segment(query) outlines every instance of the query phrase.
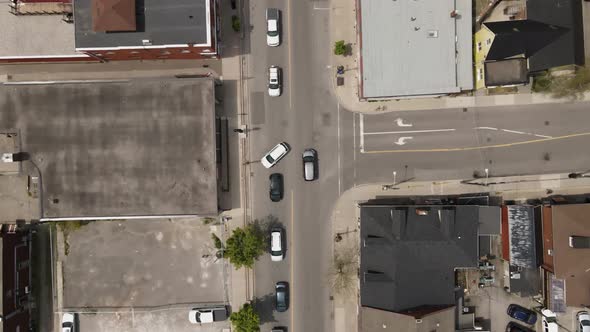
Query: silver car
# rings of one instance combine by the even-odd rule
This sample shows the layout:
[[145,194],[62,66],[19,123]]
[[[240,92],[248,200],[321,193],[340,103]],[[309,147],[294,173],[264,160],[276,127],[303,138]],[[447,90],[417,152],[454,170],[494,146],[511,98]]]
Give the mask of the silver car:
[[316,179],[316,174],[317,152],[313,149],[306,149],[303,153],[302,157],[303,161],[303,173],[305,181],[312,181]]

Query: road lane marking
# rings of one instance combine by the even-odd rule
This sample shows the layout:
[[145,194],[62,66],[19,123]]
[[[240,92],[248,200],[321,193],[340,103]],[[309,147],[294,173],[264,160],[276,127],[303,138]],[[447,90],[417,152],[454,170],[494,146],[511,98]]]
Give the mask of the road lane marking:
[[525,132],[512,130],[504,129],[500,129],[492,127],[474,127],[475,130],[491,130],[496,131],[500,130],[505,132],[523,135],[527,135],[539,137],[544,138],[552,138],[552,136],[538,134]]
[[414,139],[412,138],[414,137],[410,137],[404,136],[405,137],[401,137],[395,142],[394,143],[394,144],[402,146],[406,144],[407,143],[406,140]]
[[337,122],[338,130],[337,128],[338,146],[338,192],[340,196],[341,190],[341,145],[340,138],[341,140],[340,121],[340,105],[338,101],[337,106]]
[[[294,234],[293,230],[294,220],[294,200],[293,189],[290,193],[291,199],[291,209],[290,232],[289,230],[290,236],[290,241],[289,245],[290,253],[291,266],[290,275],[291,273],[290,280],[290,285],[291,301],[293,304],[293,296],[294,292],[293,291],[295,283],[294,280],[294,258],[293,251],[294,253],[293,247],[294,239],[293,241]],[[290,325],[292,331],[296,331],[294,324],[295,321],[294,318],[295,305],[292,305],[291,311],[291,320]]]
[[360,114],[360,152],[363,153],[364,153],[364,115],[362,114]]
[[395,134],[399,134],[420,133],[424,133],[443,132],[447,132],[456,131],[456,129],[433,129],[431,130],[423,130],[405,131],[401,131],[381,132],[374,132],[364,133],[364,135],[380,135]]
[[553,141],[566,139],[579,137],[590,136],[590,132],[583,132],[585,133],[580,133],[560,136],[556,137],[544,138],[526,141],[510,143],[491,145],[471,147],[453,148],[424,149],[393,150],[385,150],[365,151],[364,153],[370,154],[389,153],[408,153],[431,152],[447,152],[468,151],[488,149],[495,148],[500,148],[511,147],[515,146]]
[[414,125],[410,123],[404,123],[402,118],[398,118],[394,121],[396,121],[397,126],[402,127],[411,127]]

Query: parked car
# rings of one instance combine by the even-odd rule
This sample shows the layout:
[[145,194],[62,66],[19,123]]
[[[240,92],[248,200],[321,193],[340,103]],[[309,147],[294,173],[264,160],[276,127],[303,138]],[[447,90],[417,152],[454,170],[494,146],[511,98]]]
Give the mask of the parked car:
[[284,254],[285,250],[283,242],[284,236],[284,230],[280,227],[273,227],[271,230],[271,261],[282,261],[284,258]]
[[577,324],[576,332],[590,332],[590,316],[588,312],[586,311],[581,311],[576,314],[576,318]]
[[267,45],[273,47],[280,46],[280,13],[279,9],[271,8],[266,9],[267,31]]
[[274,97],[276,97],[281,95],[282,83],[282,69],[277,66],[273,65],[269,67],[268,80],[268,92],[269,96]]
[[214,322],[227,320],[228,316],[227,308],[222,306],[220,307],[198,308],[192,309],[189,313],[189,322],[193,324],[213,323]]
[[284,191],[283,176],[282,174],[278,173],[274,173],[269,176],[269,183],[270,181],[269,190],[269,194],[271,201],[276,202],[282,200]]
[[303,153],[303,173],[305,181],[311,181],[315,180],[316,176],[315,171],[317,159],[317,152],[313,149],[306,149]]
[[62,332],[74,332],[75,330],[75,315],[71,313],[64,313],[62,316]]
[[543,332],[558,332],[559,328],[557,324],[557,316],[555,313],[548,309],[543,309],[541,310],[542,318],[542,322]]
[[278,144],[269,151],[261,160],[262,165],[266,168],[272,167],[282,159],[290,150],[289,146],[283,142]]
[[275,307],[278,312],[284,312],[288,309],[289,305],[289,286],[287,282],[281,281],[282,282],[277,282],[275,286]]
[[516,304],[510,304],[507,310],[507,314],[511,317],[515,319],[519,320],[527,324],[532,325],[536,323],[537,318],[537,314],[533,311]]
[[515,322],[509,322],[506,328],[506,332],[535,332],[535,331],[529,328],[519,324]]

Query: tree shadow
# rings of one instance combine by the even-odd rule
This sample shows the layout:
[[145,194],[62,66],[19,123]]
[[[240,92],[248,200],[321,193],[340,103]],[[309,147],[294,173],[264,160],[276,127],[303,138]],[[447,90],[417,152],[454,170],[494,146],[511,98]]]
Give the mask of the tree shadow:
[[347,43],[345,46],[345,51],[344,55],[345,57],[350,56],[354,55],[353,54],[352,43]]
[[260,319],[260,324],[275,322],[278,322],[274,316],[274,294],[268,294],[261,297],[256,297],[252,302],[253,307],[259,315]]
[[265,251],[270,253],[270,234],[272,229],[276,227],[283,229],[284,233],[285,229],[284,225],[279,221],[278,217],[273,215],[269,215],[261,219],[256,219],[252,224],[256,231],[261,235],[264,240],[265,246]]

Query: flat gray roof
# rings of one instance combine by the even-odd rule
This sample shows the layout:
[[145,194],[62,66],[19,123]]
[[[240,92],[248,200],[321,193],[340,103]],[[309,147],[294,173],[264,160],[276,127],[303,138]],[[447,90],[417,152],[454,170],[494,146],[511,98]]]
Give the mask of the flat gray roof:
[[2,31],[0,34],[0,58],[44,56],[81,56],[75,51],[74,40],[74,25],[62,21],[62,15],[15,15],[10,12],[7,3],[3,3],[0,12],[0,20],[3,24]]
[[[42,218],[130,216],[200,214],[217,214],[217,206],[214,104],[214,83],[212,79],[190,79],[152,80],[145,79],[118,83],[55,84],[39,85],[0,85],[0,123],[9,128],[20,129],[22,151],[27,152],[41,172],[42,204]],[[31,162],[24,162],[23,166],[32,166]]]
[[485,71],[485,83],[486,87],[509,85],[524,84],[528,82],[528,72],[527,59],[523,58],[512,58],[514,59],[509,59],[497,61],[489,61],[484,63]]
[[75,40],[76,48],[103,48],[129,46],[143,46],[142,40],[150,40],[152,45],[206,44],[210,35],[209,0],[176,0],[172,1],[150,0],[136,1],[136,15],[137,31],[123,32],[94,32],[92,28],[92,0],[76,0],[74,4],[75,32]]
[[[362,97],[367,98],[394,97],[447,94],[473,89],[472,42],[472,1],[440,0],[360,0],[361,14]],[[459,14],[454,18],[450,15],[455,9]]]

